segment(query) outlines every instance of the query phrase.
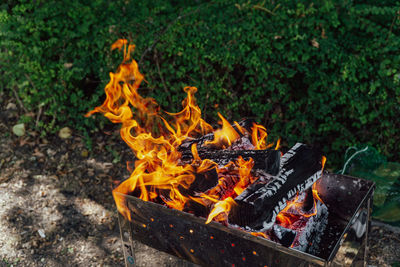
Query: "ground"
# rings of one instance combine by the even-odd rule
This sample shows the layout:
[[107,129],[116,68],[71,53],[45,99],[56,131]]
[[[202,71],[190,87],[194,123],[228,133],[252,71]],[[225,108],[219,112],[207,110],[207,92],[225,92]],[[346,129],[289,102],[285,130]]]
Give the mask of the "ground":
[[[91,151],[87,149],[81,136],[73,130],[71,137],[64,139],[56,135],[40,137],[40,133],[28,129],[23,137],[18,137],[13,134],[12,127],[18,121],[19,113],[17,106],[11,99],[6,101],[0,94],[0,253],[0,266],[124,266],[116,211],[111,192],[113,187],[122,179],[127,178],[129,174],[125,162],[134,158],[130,151],[120,140],[118,130],[114,128],[108,132],[93,133],[93,147]],[[400,232],[380,224],[372,227],[369,239],[370,251],[367,264],[378,266],[387,266],[400,261]],[[138,266],[175,266],[175,261],[166,255],[141,246],[138,250],[137,260]]]

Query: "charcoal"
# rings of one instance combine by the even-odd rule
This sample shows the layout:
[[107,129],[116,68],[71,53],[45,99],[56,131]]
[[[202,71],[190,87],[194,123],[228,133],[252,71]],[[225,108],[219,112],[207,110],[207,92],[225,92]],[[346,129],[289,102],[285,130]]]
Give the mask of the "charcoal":
[[218,175],[216,169],[217,168],[213,168],[203,173],[196,173],[195,175],[195,179],[190,185],[187,189],[181,186],[178,186],[179,191],[184,195],[187,196],[194,196],[196,192],[197,193],[204,192],[214,187],[218,184]]
[[[319,250],[319,244],[328,223],[328,209],[325,204],[317,200],[317,204],[316,208],[318,212],[315,216],[309,217],[309,218],[305,226],[300,229],[298,227],[298,232],[292,246],[294,248],[301,251],[314,254]],[[295,227],[298,225],[294,225],[291,227]]]
[[[268,174],[274,175],[278,174],[280,165],[280,151],[276,150],[212,150],[200,149],[198,152],[200,159],[209,159],[213,161],[219,165],[219,166],[223,166],[227,164],[231,161],[236,161],[240,157],[247,161],[251,158],[254,160],[254,164],[253,169],[262,170]],[[190,150],[182,153],[181,160],[184,163],[189,163],[193,160],[193,156]]]
[[264,231],[270,229],[275,221],[277,214],[286,207],[287,200],[292,199],[297,192],[301,192],[311,187],[313,183],[321,177],[322,171],[322,155],[320,151],[308,146],[298,143],[281,158],[281,169],[271,182],[262,186],[258,185],[250,186],[234,199],[237,204],[233,206],[229,214],[229,223],[238,225],[243,227],[247,226],[255,231]]

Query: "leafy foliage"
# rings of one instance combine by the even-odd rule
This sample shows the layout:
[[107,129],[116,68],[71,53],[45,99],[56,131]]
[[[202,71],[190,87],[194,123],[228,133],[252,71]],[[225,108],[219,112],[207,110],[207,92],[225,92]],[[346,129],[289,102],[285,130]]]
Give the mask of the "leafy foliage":
[[107,73],[115,68],[119,55],[110,53],[110,44],[118,38],[124,37],[133,41],[137,47],[135,58],[140,59],[140,65],[148,83],[143,85],[142,92],[153,96],[167,109],[177,110],[183,97],[182,88],[187,85],[198,86],[197,100],[208,120],[216,117],[217,110],[229,118],[252,117],[264,124],[275,139],[279,136],[284,140],[284,145],[292,145],[298,141],[321,145],[331,162],[337,163],[348,146],[363,143],[379,147],[381,152],[393,159],[399,159],[398,146],[400,139],[400,56],[398,52],[400,45],[400,2],[392,0],[372,1],[343,0],[303,1],[286,0],[278,1],[193,1],[191,5],[184,1],[114,1],[96,0],[90,1],[62,1],[8,2],[0,12],[2,49],[0,56],[7,68],[2,68],[6,75],[5,88],[16,88],[25,105],[31,110],[43,109],[47,119],[43,118],[39,126],[52,128],[60,123],[68,123],[81,129],[94,127],[96,122],[81,117],[85,112],[101,102],[102,88],[107,80]]

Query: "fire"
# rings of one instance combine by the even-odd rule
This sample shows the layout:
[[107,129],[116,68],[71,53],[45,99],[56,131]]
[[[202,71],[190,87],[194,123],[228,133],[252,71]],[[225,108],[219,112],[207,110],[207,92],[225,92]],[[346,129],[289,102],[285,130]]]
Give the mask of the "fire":
[[[102,105],[87,113],[86,117],[96,113],[101,113],[114,123],[121,123],[120,133],[122,138],[133,151],[137,159],[134,163],[134,169],[131,164],[127,165],[131,173],[129,178],[117,186],[112,192],[119,212],[126,218],[131,220],[131,214],[126,204],[124,195],[135,195],[145,201],[152,201],[161,202],[171,208],[183,210],[188,202],[192,201],[211,208],[206,223],[213,221],[226,221],[232,206],[236,205],[234,198],[239,195],[258,178],[251,173],[255,161],[251,158],[245,161],[241,156],[224,166],[220,166],[211,160],[201,158],[201,148],[228,149],[240,140],[244,136],[250,140],[252,149],[262,150],[275,146],[266,142],[268,135],[265,127],[254,123],[251,127],[242,127],[237,121],[232,125],[218,112],[222,127],[215,130],[212,126],[202,119],[202,113],[196,102],[195,94],[198,88],[192,87],[185,87],[186,98],[182,102],[183,109],[179,112],[173,113],[164,111],[153,98],[140,96],[139,91],[140,84],[144,81],[144,76],[139,70],[138,63],[130,56],[136,47],[124,39],[120,39],[111,46],[112,50],[117,49],[123,52],[123,60],[115,73],[110,73],[110,82],[105,86],[106,99]],[[301,209],[302,205],[298,194],[293,201],[288,201],[285,209],[278,214],[277,221],[285,225],[290,225],[296,218],[287,211],[295,209],[300,216],[308,217],[316,214],[316,200],[321,201],[314,184],[312,191],[314,198],[314,207],[310,213],[304,213]],[[212,188],[204,192],[187,193],[196,179],[197,175],[206,174],[212,171],[218,175],[218,183]],[[181,156],[180,147],[184,142],[212,133],[213,138],[199,146],[195,143],[189,145],[193,160],[189,163],[181,163]],[[253,232],[252,235],[268,238],[267,233]],[[278,150],[280,146],[280,139],[274,148]]]
[[213,210],[210,213],[207,219],[206,223],[212,222],[211,221],[215,218],[219,218],[216,220],[221,221],[226,221],[229,211],[231,208],[231,206],[236,204],[232,197],[229,197],[225,199],[216,203],[214,206]]
[[[214,140],[210,142],[206,142],[206,144],[213,144],[217,146],[222,146],[222,148],[224,148],[229,147],[232,143],[233,141],[237,140],[240,136],[239,134],[225,118],[219,113],[218,114],[218,115],[222,122],[222,128],[215,131],[214,134]],[[239,128],[242,133],[244,130],[236,121],[235,123]]]
[[251,235],[256,236],[258,236],[268,239],[269,237],[266,233],[262,232],[251,232]]
[[257,178],[251,175],[251,171],[254,165],[254,161],[251,157],[248,161],[246,161],[241,157],[239,157],[237,161],[237,165],[239,166],[239,170],[240,180],[236,186],[234,188],[236,195],[240,195],[247,187],[249,184],[253,183],[256,179]]
[[214,139],[205,143],[206,146],[212,146],[220,148],[226,148],[230,146],[238,139],[245,134],[250,135],[253,146],[257,149],[264,149],[273,145],[267,145],[266,141],[267,135],[266,129],[262,126],[254,124],[250,133],[236,122],[234,127],[219,113],[223,128],[216,130],[201,118],[201,111],[196,103],[195,94],[198,88],[192,87],[185,87],[186,97],[182,102],[183,108],[180,112],[174,113],[163,111],[154,99],[150,97],[142,97],[139,93],[139,88],[145,76],[140,72],[137,62],[130,57],[136,46],[121,38],[111,46],[112,50],[117,49],[123,52],[123,60],[116,72],[110,74],[110,82],[105,86],[106,99],[102,105],[87,113],[86,117],[96,113],[101,113],[114,123],[121,123],[121,136],[137,157],[130,177],[113,190],[113,195],[118,209],[121,214],[130,220],[130,212],[126,206],[123,195],[132,194],[139,196],[143,201],[151,201],[159,198],[169,207],[182,210],[189,199],[203,204],[214,203],[214,210],[208,218],[208,222],[218,213],[229,212],[229,207],[234,204],[233,196],[238,194],[255,179],[250,173],[253,164],[252,160],[246,161],[240,158],[236,162],[228,164],[225,168],[237,169],[239,179],[235,184],[234,190],[231,194],[222,198],[213,190],[194,196],[184,194],[181,189],[188,189],[195,179],[196,174],[203,173],[215,168],[219,174],[218,186],[223,187],[224,178],[216,163],[207,159],[201,159],[196,145],[191,146],[193,157],[193,164],[180,164],[181,152],[177,151],[182,142],[210,133],[214,133]]
[[[318,194],[318,191],[316,187],[316,183],[314,183],[312,187],[313,205],[313,206],[310,213],[306,213],[302,211],[303,204],[303,200],[299,200],[299,194],[297,194],[295,198],[291,201],[287,201],[286,207],[277,215],[277,221],[281,224],[285,226],[289,226],[301,216],[308,218],[314,216],[318,213],[317,206],[317,200],[323,203],[324,203]],[[323,172],[326,161],[326,157],[322,156],[322,168],[321,172]],[[296,212],[295,213],[291,212],[287,212],[290,210],[295,210]],[[297,214],[299,215],[294,215]]]
[[256,149],[265,149],[269,146],[266,143],[266,139],[268,135],[266,131],[265,127],[264,127],[260,125],[255,125],[252,130],[252,143],[255,144]]

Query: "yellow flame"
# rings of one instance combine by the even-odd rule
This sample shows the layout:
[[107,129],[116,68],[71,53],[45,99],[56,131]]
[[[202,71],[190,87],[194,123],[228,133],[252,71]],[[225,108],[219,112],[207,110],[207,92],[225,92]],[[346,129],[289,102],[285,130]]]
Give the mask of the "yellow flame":
[[277,144],[276,142],[275,150],[279,150],[280,149],[280,145],[281,139],[278,139]]
[[236,195],[240,195],[248,186],[249,185],[254,182],[256,178],[252,175],[251,176],[251,171],[254,165],[254,161],[251,157],[248,161],[246,161],[241,157],[239,157],[236,162],[236,163],[239,167],[239,171],[240,179],[239,181],[234,188]]
[[212,141],[206,142],[207,145],[212,144],[222,146],[222,148],[225,148],[229,146],[236,140],[240,137],[240,136],[228,121],[219,113],[218,114],[218,115],[222,122],[222,128],[215,131],[214,134],[214,140]]
[[[222,209],[229,213],[229,208],[234,202],[232,198],[223,200],[218,197],[216,193],[217,189],[208,191],[196,197],[183,195],[178,188],[189,188],[197,174],[209,171],[213,168],[217,168],[217,164],[207,159],[202,160],[199,156],[196,144],[191,149],[194,159],[192,164],[180,164],[181,153],[177,149],[185,140],[198,137],[208,133],[214,132],[214,140],[206,144],[222,148],[228,147],[242,135],[247,134],[251,135],[253,145],[258,149],[264,149],[268,147],[266,143],[267,133],[264,127],[254,124],[252,134],[235,122],[236,130],[219,112],[218,115],[222,122],[222,128],[215,131],[210,125],[201,118],[201,111],[196,102],[194,95],[198,89],[194,87],[185,87],[186,97],[182,102],[182,111],[175,113],[164,112],[154,99],[150,97],[142,97],[139,93],[140,84],[145,80],[143,75],[139,70],[138,63],[130,57],[136,47],[125,39],[120,39],[110,46],[112,50],[117,49],[123,52],[123,60],[115,73],[110,73],[110,80],[105,88],[106,99],[103,104],[88,112],[86,117],[96,113],[101,113],[115,123],[121,123],[120,133],[122,138],[132,150],[136,156],[135,167],[132,171],[130,177],[113,190],[113,195],[120,213],[130,220],[130,213],[121,194],[133,194],[146,201],[152,200],[159,197],[170,207],[181,210],[189,198],[205,205],[216,202],[214,215]],[[239,194],[254,178],[249,173],[253,164],[251,160],[246,162],[242,159],[235,163],[239,170],[240,181],[235,184],[235,194]],[[221,175],[217,187],[222,186],[225,178]]]
[[227,217],[231,209],[232,205],[236,205],[236,202],[230,197],[227,198],[221,201],[218,201],[214,206],[207,219],[206,224],[210,223],[212,220],[218,216],[225,215],[219,220],[226,221],[227,219]]

